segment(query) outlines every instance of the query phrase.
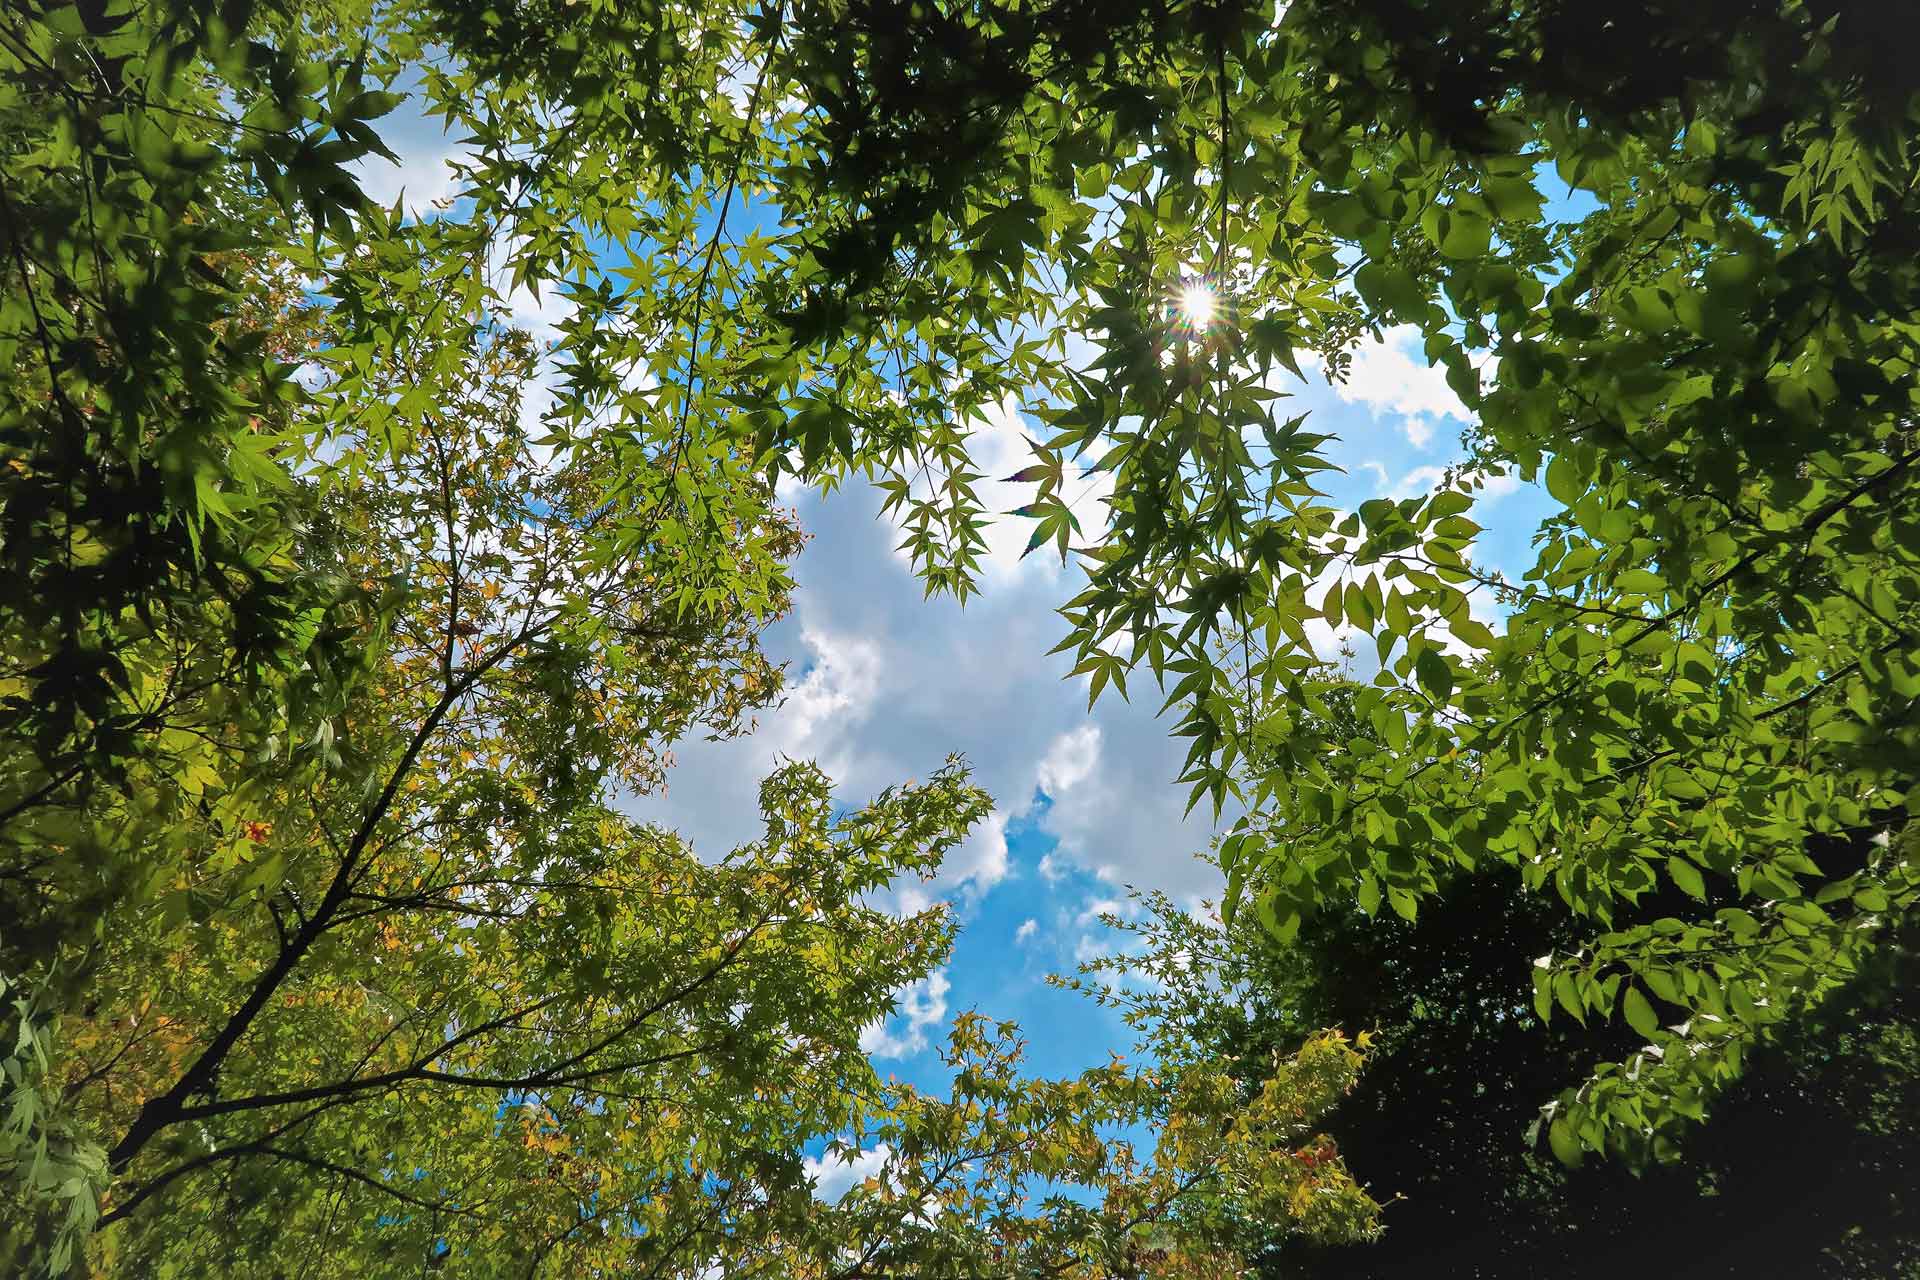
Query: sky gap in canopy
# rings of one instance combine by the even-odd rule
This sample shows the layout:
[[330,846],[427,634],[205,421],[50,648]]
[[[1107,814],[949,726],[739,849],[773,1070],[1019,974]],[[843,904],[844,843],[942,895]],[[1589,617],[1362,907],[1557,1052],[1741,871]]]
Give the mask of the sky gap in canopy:
[[[931,983],[907,993],[900,1016],[868,1037],[882,1068],[929,1089],[945,1078],[935,1055],[951,1015],[968,1007],[1024,1024],[1037,1072],[1073,1072],[1131,1049],[1131,1036],[1114,1015],[1045,985],[1045,977],[1113,944],[1098,915],[1125,908],[1126,886],[1163,889],[1197,909],[1220,889],[1216,872],[1189,856],[1207,843],[1207,814],[1185,814],[1185,790],[1171,785],[1182,752],[1152,713],[1159,701],[1142,686],[1131,703],[1106,698],[1089,714],[1083,679],[1063,680],[1071,662],[1048,654],[1062,629],[1051,610],[1071,592],[1062,566],[1044,551],[1022,558],[1026,522],[1005,517],[990,535],[982,591],[964,610],[948,599],[925,600],[872,490],[855,483],[826,498],[789,484],[783,490],[813,539],[797,564],[796,610],[767,636],[770,653],[790,663],[788,697],[748,739],[682,743],[666,794],[632,803],[634,813],[685,833],[700,849],[719,852],[750,836],[757,780],[782,757],[818,759],[850,803],[900,778],[925,775],[950,751],[964,752],[999,807],[932,885],[896,887],[902,909],[938,898],[954,904],[963,926],[949,967]],[[1340,507],[1425,493],[1458,461],[1466,414],[1409,331],[1391,331],[1359,348],[1349,379],[1331,387],[1309,366],[1305,383],[1276,371],[1274,386],[1288,394],[1287,415],[1310,410],[1314,430],[1332,435],[1323,487]],[[416,217],[463,217],[454,168],[461,148],[411,101],[384,121],[382,133],[402,162],[369,166],[363,176],[370,197]],[[1491,481],[1475,513],[1487,527],[1478,544],[1483,563],[1513,578],[1531,564],[1531,534],[1553,506],[1540,489],[1509,477]],[[509,291],[511,320],[547,343],[561,338],[571,310],[564,290]],[[979,426],[995,478],[1031,462],[1021,436],[1035,424],[1010,407]],[[727,206],[726,237],[778,236],[778,206],[743,190]],[[583,287],[632,287],[626,264],[667,247],[639,239],[625,248],[603,245],[603,275]],[[1588,211],[1544,168],[1549,217],[1573,220]],[[631,390],[674,385],[675,369],[636,371]],[[681,251],[697,255],[717,220],[718,192],[696,225],[701,240]],[[523,420],[538,420],[552,393],[536,386],[523,404]],[[1345,635],[1325,626],[1313,637],[1324,656],[1336,656]],[[723,282],[704,305],[724,308],[733,294]],[[1372,669],[1370,646],[1359,645],[1355,669]],[[1078,336],[1069,345],[1076,359],[1093,349]],[[1023,500],[1003,485],[1004,510]],[[564,374],[550,360],[547,382]]]

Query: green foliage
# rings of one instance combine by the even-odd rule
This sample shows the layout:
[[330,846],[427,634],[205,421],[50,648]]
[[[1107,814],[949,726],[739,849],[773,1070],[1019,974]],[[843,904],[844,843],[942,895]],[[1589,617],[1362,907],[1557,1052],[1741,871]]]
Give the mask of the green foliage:
[[248,6],[166,5],[125,4],[54,4],[14,7],[0,36],[0,113],[7,121],[0,186],[7,282],[0,318],[0,444],[4,459],[8,617],[6,735],[32,749],[10,765],[9,816],[48,804],[82,775],[96,775],[151,735],[168,710],[132,705],[128,648],[141,641],[218,630],[233,654],[201,677],[250,686],[258,668],[296,661],[315,636],[301,610],[325,604],[324,592],[296,582],[287,544],[289,371],[305,343],[281,319],[299,300],[292,274],[302,240],[324,253],[324,231],[343,228],[360,199],[343,166],[383,148],[368,124],[399,100],[365,87],[359,62],[314,59],[290,31],[277,40],[249,39]]
[[[794,71],[774,92],[812,106],[774,130],[793,164],[768,170],[793,226],[766,285],[785,365],[754,403],[769,415],[816,370],[838,406],[812,402],[771,425],[770,466],[877,472],[930,586],[965,591],[979,512],[952,419],[1014,385],[1045,428],[1032,469],[1034,540],[1078,555],[1088,582],[1066,605],[1066,648],[1097,691],[1146,666],[1176,715],[1194,801],[1245,808],[1221,851],[1235,894],[1284,938],[1329,902],[1382,903],[1410,920],[1454,873],[1505,864],[1583,924],[1572,946],[1539,964],[1540,1015],[1609,1022],[1639,1036],[1559,1100],[1547,1136],[1569,1159],[1590,1148],[1665,1153],[1759,1043],[1843,986],[1920,891],[1912,859],[1881,842],[1905,824],[1917,758],[1912,622],[1920,605],[1920,515],[1914,508],[1915,83],[1884,51],[1888,19],[1852,6],[1750,3],[1654,5],[1588,18],[1568,5],[1291,5],[1278,20],[1254,7],[925,6],[903,27],[889,4],[782,9]],[[1355,333],[1389,322],[1414,325],[1477,421],[1472,467],[1434,495],[1337,512],[1314,488],[1323,439],[1275,409],[1277,371],[1318,350],[1336,378]],[[1563,510],[1542,527],[1537,564],[1514,581],[1474,563],[1473,497],[1485,475],[1540,479]],[[1382,673],[1355,701],[1362,741],[1325,734],[1327,684],[1306,634],[1314,617],[1370,635]],[[1202,333],[1169,321],[1169,300],[1197,272],[1221,292],[1223,319]],[[1549,214],[1548,172],[1593,211]],[[1105,517],[1073,506],[1095,477],[1112,484]],[[1096,345],[1084,369],[1060,359],[1066,334]]]
[[286,463],[295,390],[288,375],[306,345],[295,263],[322,252],[360,200],[343,167],[382,147],[369,124],[397,100],[370,89],[354,59],[317,56],[283,14],[253,20],[246,5],[114,3],[12,5],[0,20],[0,476],[0,600],[0,985],[5,986],[9,1118],[0,1138],[0,1163],[64,1208],[65,1235],[49,1247],[54,1267],[65,1265],[72,1233],[88,1229],[105,1170],[96,1136],[70,1127],[54,1083],[59,1016],[85,999],[113,904],[152,899],[175,851],[174,827],[259,740],[335,697],[337,585],[305,574],[296,562],[292,489]]
[[1578,938],[1578,923],[1551,900],[1517,891],[1512,868],[1455,875],[1412,921],[1341,905],[1314,914],[1291,944],[1278,947],[1248,912],[1226,926],[1149,895],[1123,951],[1086,967],[1080,982],[1137,1020],[1162,1019],[1184,1030],[1190,1059],[1213,1062],[1251,1081],[1272,1049],[1294,1046],[1323,1024],[1377,1028],[1367,1069],[1322,1126],[1383,1206],[1384,1235],[1368,1244],[1321,1246],[1272,1236],[1260,1274],[1359,1277],[1614,1275],[1657,1257],[1663,1270],[1697,1277],[1772,1274],[1877,1277],[1907,1274],[1920,1258],[1920,1225],[1911,1211],[1920,1174],[1912,1153],[1920,1116],[1920,1075],[1908,1050],[1915,1032],[1913,929],[1888,938],[1853,984],[1754,1052],[1741,1079],[1723,1094],[1673,1162],[1640,1167],[1591,1158],[1570,1169],[1520,1133],[1536,1100],[1613,1051],[1615,1027],[1536,1019],[1526,976],[1531,958]]
[[[898,0],[315,7],[93,0],[14,6],[0,21],[1,363],[0,951],[8,1112],[0,1153],[24,1225],[7,1241],[60,1271],[104,1208],[113,1258],[157,1259],[217,1202],[234,1251],[284,1228],[362,1274],[392,1245],[419,1259],[709,1257],[749,1219],[790,1243],[811,1228],[792,1144],[862,1094],[851,1045],[890,987],[936,961],[935,922],[874,919],[858,894],[957,840],[982,801],[955,772],[836,822],[810,774],[775,782],[767,843],[715,871],[609,810],[613,788],[653,786],[681,732],[730,732],[778,689],[755,638],[784,605],[796,535],[772,504],[779,479],[875,481],[929,589],[970,594],[987,522],[968,440],[981,412],[1010,400],[1037,418],[1030,541],[1082,564],[1063,643],[1097,695],[1145,665],[1175,714],[1194,802],[1242,812],[1220,849],[1235,905],[1282,938],[1349,904],[1414,925],[1458,877],[1502,873],[1565,926],[1533,967],[1533,1020],[1605,1034],[1601,1064],[1551,1105],[1551,1149],[1664,1156],[1756,1052],[1856,980],[1920,895],[1912,839],[1920,516],[1914,509],[1915,84],[1879,7],[1751,0],[1603,9],[1551,3],[1127,3]],[[1473,465],[1437,494],[1336,512],[1315,487],[1325,439],[1275,405],[1309,352],[1338,378],[1359,335],[1388,322],[1414,325],[1477,421]],[[367,206],[350,175],[403,82],[460,139],[458,217],[421,221]],[[1559,507],[1519,581],[1474,563],[1474,492],[1493,473],[1541,480]],[[686,1086],[687,1136],[589,1136],[616,1092]],[[767,987],[700,986],[671,1026],[641,1016],[708,952],[747,938]],[[1316,617],[1372,636],[1380,676],[1358,691],[1327,675],[1305,629]],[[520,289],[568,304],[552,352],[510,332],[505,296]],[[617,1193],[692,1234],[587,1230]],[[520,397],[543,366],[559,390],[538,431],[520,426]],[[1210,324],[1177,321],[1172,302],[1198,276],[1221,300]],[[809,1094],[783,1128],[754,1082]],[[808,1035],[827,1037],[819,1078],[790,1074]],[[1593,211],[1551,215],[1548,169]],[[503,1153],[501,1098],[534,1117]]]
[[[277,916],[304,906],[315,958],[219,1063],[218,1092],[205,1100],[177,1085],[118,1115],[125,1128],[100,1257],[118,1267],[267,1273],[291,1245],[343,1276],[434,1257],[463,1274],[682,1265],[722,1250],[733,1215],[793,1216],[809,1204],[796,1150],[814,1135],[845,1122],[849,1097],[870,1096],[878,1084],[858,1043],[861,1026],[885,1014],[899,981],[925,972],[944,954],[948,927],[938,910],[898,921],[860,902],[893,875],[927,867],[984,804],[955,769],[836,820],[823,776],[799,765],[766,781],[767,838],[716,863],[698,861],[681,842],[600,807],[519,801],[538,816],[495,827],[509,850],[430,831],[417,852],[384,844],[371,871],[329,912],[325,878],[282,885]],[[186,1080],[215,1051],[241,994],[217,980],[220,969],[268,973],[286,946],[261,919],[250,931],[192,937],[189,957],[141,994],[184,1026],[215,1029],[213,1040],[152,1047],[159,1081]],[[471,824],[486,801],[474,795],[461,808]]]
[[[799,533],[774,505],[769,449],[793,421],[798,464],[818,476],[854,447],[846,400],[889,409],[897,449],[928,411],[856,361],[873,349],[852,333],[815,361],[795,299],[844,275],[776,233],[737,232],[781,177],[804,204],[799,142],[813,108],[790,97],[792,75],[822,56],[816,14],[786,15],[626,6],[300,8],[126,3],[28,6],[0,19],[7,292],[0,318],[6,541],[0,992],[6,1001],[0,1259],[30,1274],[145,1273],[374,1274],[418,1266],[467,1274],[683,1273],[762,1256],[843,1274],[839,1252],[855,1230],[903,1272],[978,1253],[1037,1183],[1075,1175],[1105,1198],[1097,1213],[1052,1202],[1022,1227],[1028,1253],[1085,1270],[1127,1253],[1216,1259],[1219,1241],[1162,1222],[1189,1199],[1247,1196],[1325,1239],[1368,1231],[1372,1204],[1332,1165],[1295,1160],[1287,1143],[1350,1082],[1361,1055],[1334,1038],[1273,1067],[1270,1114],[1243,1115],[1196,1069],[1170,1094],[1148,1073],[1035,1083],[964,1022],[949,1103],[882,1086],[859,1038],[946,955],[951,928],[939,909],[896,918],[872,903],[897,877],[929,874],[988,806],[959,763],[844,812],[812,766],[785,767],[763,786],[766,838],[715,862],[622,814],[616,799],[660,785],[678,737],[740,732],[781,687],[757,641],[786,605]],[[998,1192],[973,1183],[937,1231],[908,1203],[855,1197],[831,1212],[812,1197],[799,1152],[846,1127],[884,1134],[920,1179],[973,1135],[997,1149]],[[472,142],[460,163],[460,216],[419,220],[367,204],[351,176],[403,82]],[[509,295],[522,289],[569,302],[556,350],[512,328]],[[1125,1119],[1158,1126],[1165,1158],[1109,1161],[1096,1129]],[[543,423],[525,421],[540,379],[559,383]],[[948,499],[972,483],[947,439]],[[993,385],[1011,388],[1040,363],[1035,350]]]
[[[771,1257],[780,1274],[812,1276],[1003,1274],[1098,1278],[1121,1274],[1198,1278],[1242,1273],[1248,1219],[1297,1238],[1348,1244],[1373,1238],[1378,1208],[1355,1183],[1314,1123],[1352,1087],[1366,1060],[1366,1045],[1329,1032],[1268,1059],[1249,1090],[1205,1062],[1130,1068],[1119,1059],[1066,1081],[1023,1079],[1018,1027],[969,1014],[957,1020],[944,1059],[955,1071],[945,1099],[901,1086],[881,1123],[828,1150],[852,1164],[866,1142],[880,1155],[871,1172]],[[1154,1149],[1141,1155],[1124,1133],[1148,1125]]]

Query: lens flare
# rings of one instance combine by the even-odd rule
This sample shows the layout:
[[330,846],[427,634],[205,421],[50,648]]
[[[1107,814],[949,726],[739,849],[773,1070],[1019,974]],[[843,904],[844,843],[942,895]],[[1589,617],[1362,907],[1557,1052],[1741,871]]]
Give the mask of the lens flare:
[[1189,283],[1182,288],[1179,297],[1179,309],[1184,320],[1196,330],[1205,330],[1213,323],[1217,306],[1216,293],[1210,285],[1198,281]]

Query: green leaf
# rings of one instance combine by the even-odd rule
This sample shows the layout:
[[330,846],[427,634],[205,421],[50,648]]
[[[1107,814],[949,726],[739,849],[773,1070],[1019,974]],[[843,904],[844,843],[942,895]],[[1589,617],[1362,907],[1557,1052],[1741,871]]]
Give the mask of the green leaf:
[[1656,1034],[1659,1024],[1652,1007],[1636,986],[1627,985],[1623,1000],[1623,1015],[1630,1026],[1641,1035],[1650,1038]]
[[1859,889],[1852,896],[1852,903],[1860,910],[1870,912],[1884,912],[1890,909],[1891,900],[1882,888],[1870,885]]
[[1587,479],[1580,474],[1571,458],[1563,453],[1554,456],[1549,463],[1546,472],[1546,486],[1550,495],[1567,507],[1571,507],[1582,497],[1588,486]]
[[1355,276],[1355,284],[1370,306],[1406,321],[1417,321],[1423,315],[1426,304],[1426,294],[1414,277],[1403,269],[1379,263],[1368,263],[1360,268]]
[[1416,673],[1422,686],[1436,702],[1444,703],[1449,700],[1453,686],[1452,666],[1438,649],[1429,647],[1422,650],[1416,660]]
[[1667,858],[1667,869],[1669,876],[1681,890],[1697,900],[1706,901],[1706,889],[1704,879],[1700,871],[1684,858],[1674,855]]
[[1564,1116],[1556,1116],[1548,1126],[1549,1145],[1556,1159],[1562,1164],[1570,1168],[1577,1167],[1583,1163],[1585,1156],[1584,1149]]

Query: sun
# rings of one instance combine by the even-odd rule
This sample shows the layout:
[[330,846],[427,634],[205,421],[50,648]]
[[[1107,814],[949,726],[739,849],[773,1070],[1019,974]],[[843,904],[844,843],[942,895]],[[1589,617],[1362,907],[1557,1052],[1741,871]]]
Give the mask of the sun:
[[1212,324],[1217,308],[1217,298],[1214,289],[1203,281],[1193,281],[1183,286],[1180,292],[1178,305],[1183,318],[1196,330],[1204,330]]
[[1193,343],[1209,347],[1223,340],[1233,320],[1233,305],[1231,294],[1224,290],[1222,277],[1194,272],[1169,281],[1160,303],[1169,338],[1182,344]]

